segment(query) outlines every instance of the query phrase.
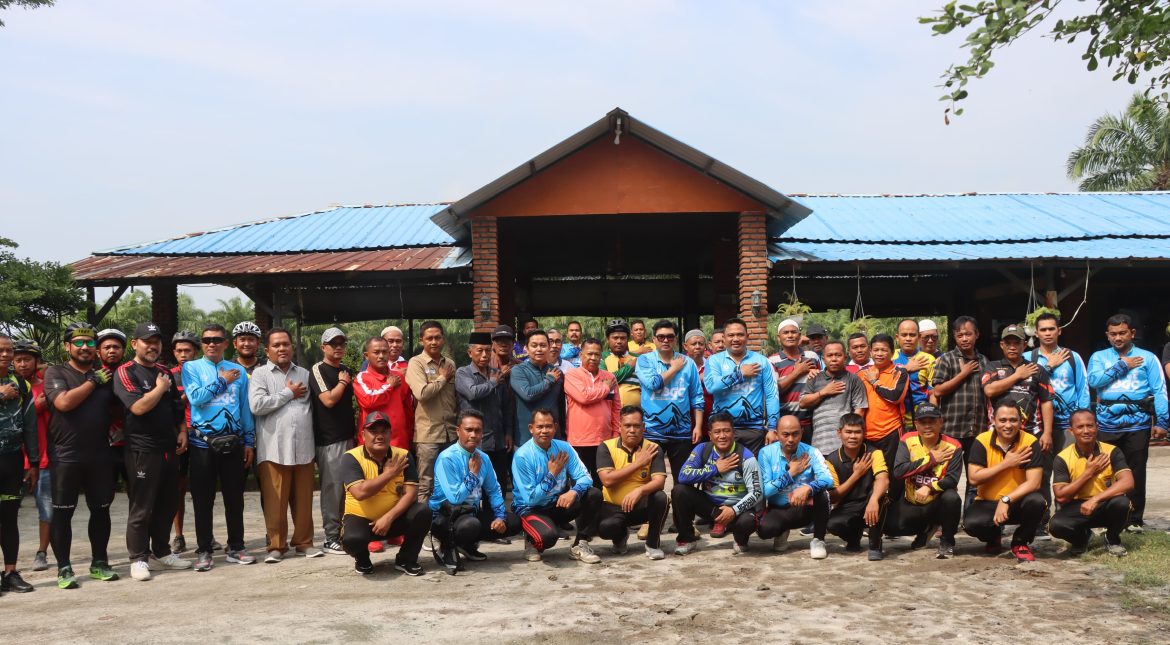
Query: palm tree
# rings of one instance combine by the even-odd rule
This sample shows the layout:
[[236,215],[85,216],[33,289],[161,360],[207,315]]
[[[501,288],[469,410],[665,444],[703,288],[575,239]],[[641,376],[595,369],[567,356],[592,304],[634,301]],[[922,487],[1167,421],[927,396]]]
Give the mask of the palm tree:
[[1089,129],[1083,146],[1073,151],[1068,157],[1067,172],[1070,179],[1079,180],[1079,189],[1086,192],[1165,190],[1170,188],[1170,115],[1165,104],[1139,93],[1135,95],[1126,110],[1120,115],[1107,114],[1097,119]]

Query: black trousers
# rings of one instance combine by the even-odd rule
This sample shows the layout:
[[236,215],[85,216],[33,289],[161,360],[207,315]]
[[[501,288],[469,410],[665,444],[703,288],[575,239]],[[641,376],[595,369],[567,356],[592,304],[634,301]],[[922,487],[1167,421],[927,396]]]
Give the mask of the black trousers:
[[600,481],[597,475],[597,450],[598,446],[573,446],[575,451],[591,476],[594,488],[601,489]]
[[968,509],[977,496],[977,491],[976,487],[972,486],[966,478],[966,475],[969,471],[968,467],[971,452],[971,448],[975,440],[975,436],[957,438],[963,450],[963,473],[964,479],[967,483],[965,491],[963,495],[963,503],[962,508],[964,512]]
[[665,458],[669,462],[669,466],[674,482],[678,482],[682,467],[689,456],[695,445],[688,439],[684,440],[668,440],[656,441],[663,453]]
[[510,537],[520,533],[520,518],[510,511],[506,511],[505,524],[505,533],[497,533],[490,528],[496,518],[491,508],[485,505],[473,512],[459,513],[453,522],[451,517],[453,510],[457,508],[446,504],[443,508],[433,514],[431,533],[438,540],[445,551],[454,546],[466,549],[473,549],[478,542],[503,537]]
[[1065,540],[1078,547],[1085,547],[1091,539],[1091,528],[1106,528],[1106,540],[1108,544],[1119,544],[1121,533],[1128,524],[1130,515],[1130,500],[1123,495],[1109,499],[1099,505],[1090,516],[1081,515],[1080,508],[1084,500],[1078,500],[1062,505],[1052,516],[1049,526],[1049,531],[1052,536]]
[[809,505],[780,507],[768,504],[759,518],[759,524],[758,535],[763,539],[771,539],[780,536],[783,532],[804,527],[812,522],[814,531],[814,538],[823,540],[826,534],[828,519],[830,514],[828,495],[824,492],[812,495],[813,504]]
[[591,540],[596,524],[598,512],[602,502],[601,490],[590,488],[585,495],[577,497],[568,508],[562,508],[552,505],[532,509],[529,513],[520,516],[521,526],[527,540],[540,552],[555,545],[559,537],[558,526],[575,519],[577,530],[575,542]]
[[1130,523],[1140,525],[1144,523],[1144,511],[1146,496],[1147,466],[1151,433],[1149,429],[1127,432],[1099,432],[1098,440],[1113,445],[1122,452],[1134,478],[1134,489],[1127,494],[1132,504],[1132,510],[1130,514]]
[[1043,458],[1043,479],[1040,491],[1047,505],[1041,527],[1047,526],[1053,505],[1051,482],[1055,457],[1065,446],[1066,428],[1059,427],[1054,423],[1052,435],[1053,446],[1050,452],[1045,454]]
[[[1035,538],[1035,534],[1042,521],[1047,504],[1040,492],[1034,492],[1010,503],[1008,517],[1004,524],[1019,524],[1010,542],[1012,546],[1030,544]],[[987,543],[991,543],[999,539],[1001,528],[994,520],[995,511],[999,502],[988,500],[974,500],[966,511],[963,522],[965,533]]]
[[108,561],[108,545],[111,529],[109,508],[113,498],[113,481],[108,460],[80,463],[64,463],[56,462],[52,464],[52,483],[53,515],[50,527],[50,541],[59,568],[70,565],[70,551],[72,540],[72,520],[80,492],[85,493],[87,507],[90,513],[88,532],[93,561]]
[[495,451],[486,451],[491,463],[502,493],[506,494],[511,488],[510,482],[511,472],[511,453],[502,449]]
[[416,501],[392,523],[385,535],[376,535],[373,531],[374,521],[357,515],[346,514],[342,516],[341,539],[343,549],[360,564],[370,564],[369,544],[371,541],[400,536],[404,538],[395,558],[395,564],[417,564],[419,554],[425,537],[431,525],[431,514],[426,505]]
[[758,455],[760,451],[765,445],[766,433],[767,431],[763,429],[743,428],[735,428],[734,433],[735,441],[749,449],[754,455]]
[[0,549],[3,553],[4,565],[15,565],[18,560],[19,544],[18,515],[23,493],[24,460],[22,451],[18,447],[16,451],[0,455]]
[[[916,535],[937,524],[941,529],[943,542],[953,546],[962,514],[962,502],[956,489],[948,489],[936,496],[930,503],[923,505],[914,504],[906,500],[904,494],[904,487],[899,487],[899,497],[888,506],[884,527],[884,534],[896,536]],[[871,529],[871,541],[873,533]]]
[[213,537],[213,515],[217,484],[223,499],[225,521],[228,532],[227,541],[228,551],[244,550],[244,489],[246,476],[243,447],[239,445],[230,453],[222,454],[205,447],[190,447],[189,488],[192,498],[197,540],[197,552],[210,554]]
[[[677,539],[679,543],[695,542],[698,538],[694,528],[694,521],[697,516],[713,518],[721,512],[722,506],[718,506],[706,493],[699,489],[689,486],[676,486],[672,491],[672,503],[675,520],[678,531]],[[756,528],[755,512],[740,513],[727,528],[733,535],[736,543],[742,546],[747,544],[750,535]]]
[[[826,522],[826,531],[841,538],[848,545],[859,547],[862,535],[866,527],[864,514],[868,503],[868,499],[850,500],[832,507]],[[886,513],[889,506],[884,496],[880,501],[879,519],[876,525],[870,528],[868,539],[869,549],[880,549]]]
[[160,559],[170,553],[169,539],[172,522],[178,506],[178,459],[174,453],[157,453],[141,452],[128,449],[125,453],[125,467],[130,476],[128,480],[129,512],[126,531],[126,544],[131,561],[146,561],[151,554]]
[[[867,439],[865,442],[866,446],[872,449],[881,451],[889,468],[894,464],[900,441],[900,434],[898,430],[894,430],[884,437],[880,439],[871,441]],[[897,495],[892,492],[895,487],[891,486],[891,492],[886,493],[892,499],[896,499]]]
[[651,548],[659,548],[662,531],[668,511],[668,500],[665,491],[656,491],[650,495],[641,497],[628,514],[623,511],[620,505],[602,502],[598,515],[597,535],[601,538],[616,541],[627,535],[629,527],[644,524],[649,524],[646,545]]

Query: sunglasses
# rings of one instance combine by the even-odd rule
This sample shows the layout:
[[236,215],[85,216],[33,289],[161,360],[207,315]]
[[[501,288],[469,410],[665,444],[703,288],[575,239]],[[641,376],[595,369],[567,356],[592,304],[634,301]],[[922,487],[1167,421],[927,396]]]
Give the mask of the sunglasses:
[[665,342],[672,341],[676,339],[676,334],[670,334],[668,335],[655,335],[656,339],[661,342]]
[[217,336],[213,337],[203,337],[201,340],[202,343],[208,345],[225,343],[226,338],[222,336]]
[[91,339],[92,340],[85,340],[77,339],[71,341],[72,345],[78,348],[87,347],[92,348],[96,347],[96,341]]
[[346,341],[333,341],[325,344],[328,346],[337,349],[344,348],[348,345]]

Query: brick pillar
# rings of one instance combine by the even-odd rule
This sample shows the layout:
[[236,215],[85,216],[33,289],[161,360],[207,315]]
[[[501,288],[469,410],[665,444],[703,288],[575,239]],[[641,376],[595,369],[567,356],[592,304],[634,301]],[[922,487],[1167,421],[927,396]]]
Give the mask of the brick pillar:
[[274,303],[273,296],[273,288],[271,284],[267,283],[258,283],[253,292],[256,298],[254,305],[254,322],[259,326],[262,331],[266,331],[274,326],[273,317],[265,307],[273,307]]
[[[152,320],[159,327],[162,334],[163,346],[162,356],[166,357],[163,362],[169,363],[171,354],[171,340],[178,328],[178,306],[177,285],[173,283],[151,283]],[[200,330],[195,330],[197,334]]]
[[[768,315],[767,288],[768,271],[767,258],[766,219],[764,212],[742,212],[738,218],[738,306],[739,315],[747,324],[748,344],[751,349],[758,351],[766,344],[768,332],[767,327]],[[760,299],[760,317],[753,311],[752,300],[753,292],[758,292]]]
[[[500,282],[498,226],[496,216],[475,216],[472,220],[472,259],[473,299],[472,308],[475,331],[490,331],[500,322]],[[482,305],[485,298],[489,304],[487,316],[484,315]]]

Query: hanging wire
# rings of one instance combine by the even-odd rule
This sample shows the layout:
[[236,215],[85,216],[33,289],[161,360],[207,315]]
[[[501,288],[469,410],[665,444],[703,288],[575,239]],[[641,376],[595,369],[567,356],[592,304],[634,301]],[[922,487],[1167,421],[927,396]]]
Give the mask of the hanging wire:
[[793,301],[799,301],[796,285],[796,276],[795,263],[792,263],[791,267],[792,269],[792,297]]
[[1087,303],[1090,273],[1090,263],[1086,259],[1085,280],[1083,298],[1081,302],[1077,307],[1072,316],[1068,321],[1061,326],[1062,329],[1072,324],[1083,307]]
[[861,277],[860,264],[857,264],[857,279],[856,286],[857,286],[855,302],[853,310],[853,319],[857,320],[865,317],[861,288]]
[[1028,315],[1037,308],[1037,303],[1035,286],[1034,263],[1030,262],[1030,279],[1027,305],[1024,318],[1026,321]]

